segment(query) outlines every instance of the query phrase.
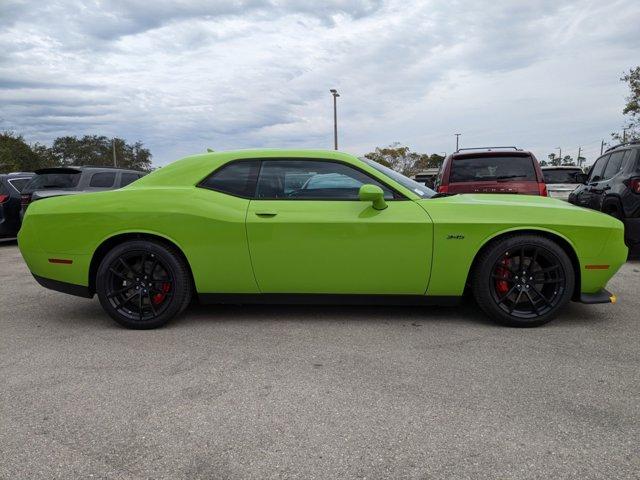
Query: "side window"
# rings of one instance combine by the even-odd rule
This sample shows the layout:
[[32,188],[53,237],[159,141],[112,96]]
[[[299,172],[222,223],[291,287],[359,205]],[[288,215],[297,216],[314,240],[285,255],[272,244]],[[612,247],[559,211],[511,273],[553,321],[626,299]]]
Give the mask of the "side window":
[[596,182],[602,180],[602,175],[606,164],[608,159],[609,159],[609,155],[606,155],[597,160],[592,168],[589,179],[590,182]]
[[236,196],[248,198],[253,197],[260,162],[253,160],[244,161],[240,160],[228,163],[213,173],[199,184],[199,187],[205,188]]
[[262,162],[256,193],[256,198],[265,199],[274,199],[357,200],[360,187],[364,184],[375,184],[384,190],[384,199],[393,199],[394,195],[391,189],[368,175],[352,167],[336,162],[316,160],[266,160]]
[[96,173],[92,175],[89,185],[89,187],[108,188],[113,186],[115,181],[115,172],[99,172],[101,173]]
[[139,174],[129,173],[122,173],[121,176],[120,186],[123,187],[128,185],[141,178]]
[[617,174],[621,169],[622,165],[622,161],[624,157],[625,153],[624,151],[619,151],[611,154],[609,161],[602,176],[602,179],[607,180],[611,178]]

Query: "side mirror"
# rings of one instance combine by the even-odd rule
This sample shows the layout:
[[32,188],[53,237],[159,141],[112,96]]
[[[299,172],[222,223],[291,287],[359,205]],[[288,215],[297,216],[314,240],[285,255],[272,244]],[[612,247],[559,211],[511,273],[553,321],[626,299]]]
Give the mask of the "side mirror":
[[578,173],[575,175],[576,181],[577,183],[586,184],[588,179],[588,175],[584,173]]
[[387,208],[387,204],[384,199],[384,194],[383,190],[379,187],[375,185],[369,184],[365,184],[360,187],[359,192],[359,197],[360,201],[372,202],[374,209],[379,210],[383,210]]

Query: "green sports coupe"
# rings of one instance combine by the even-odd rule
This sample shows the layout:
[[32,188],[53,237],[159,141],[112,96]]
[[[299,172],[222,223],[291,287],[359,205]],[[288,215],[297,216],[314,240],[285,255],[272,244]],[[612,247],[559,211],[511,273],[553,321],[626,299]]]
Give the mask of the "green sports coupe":
[[246,150],[190,156],[153,172],[123,189],[41,200],[29,205],[19,237],[19,248],[36,280],[45,287],[89,298],[96,293],[105,311],[119,323],[130,328],[151,328],[160,326],[184,310],[194,296],[207,303],[274,303],[455,304],[468,290],[487,315],[503,324],[514,326],[538,326],[551,320],[571,300],[587,303],[615,302],[615,296],[604,290],[607,282],[627,259],[622,223],[612,217],[546,197],[480,194],[447,195],[437,193],[377,163],[334,151]]

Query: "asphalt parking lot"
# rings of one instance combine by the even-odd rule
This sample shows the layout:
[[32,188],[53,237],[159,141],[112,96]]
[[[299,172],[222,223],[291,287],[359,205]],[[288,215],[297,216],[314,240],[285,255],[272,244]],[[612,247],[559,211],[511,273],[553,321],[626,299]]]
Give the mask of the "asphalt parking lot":
[[129,331],[116,326],[102,311],[97,300],[87,300],[45,290],[32,279],[14,243],[0,244],[0,402],[0,479],[39,478],[529,478],[638,478],[640,474],[640,262],[628,262],[609,285],[619,298],[617,305],[570,305],[561,318],[543,328],[522,330],[493,326],[470,303],[458,308],[213,306],[191,307],[181,319],[158,331]]

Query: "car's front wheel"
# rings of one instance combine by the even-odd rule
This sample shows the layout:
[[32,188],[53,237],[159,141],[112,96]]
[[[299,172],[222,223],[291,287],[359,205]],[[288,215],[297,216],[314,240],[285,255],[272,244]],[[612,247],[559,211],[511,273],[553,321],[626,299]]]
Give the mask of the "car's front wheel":
[[188,268],[182,257],[173,247],[158,242],[146,240],[133,240],[118,245],[106,254],[97,271],[96,290],[100,303],[108,314],[117,322],[126,327],[136,329],[148,329],[162,326],[185,309],[191,299],[192,291],[191,280]]
[[481,253],[475,265],[472,280],[473,294],[478,304],[487,315],[501,324],[519,327],[530,327],[542,325],[553,319],[561,308],[569,302],[573,293],[575,281],[572,263],[565,251],[556,243],[545,237],[534,235],[515,235],[497,240]]

